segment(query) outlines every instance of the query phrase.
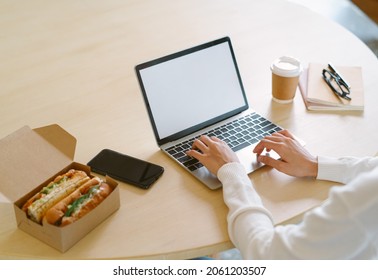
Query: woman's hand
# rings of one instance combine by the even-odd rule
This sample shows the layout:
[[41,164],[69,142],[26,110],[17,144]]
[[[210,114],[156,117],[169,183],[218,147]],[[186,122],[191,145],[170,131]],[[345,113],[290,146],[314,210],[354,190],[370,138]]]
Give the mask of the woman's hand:
[[197,159],[200,162],[212,173],[216,176],[218,171],[224,164],[231,162],[239,162],[239,159],[229,146],[225,142],[221,140],[216,137],[209,137],[204,135],[197,139],[193,143],[192,150],[187,151],[187,155]]
[[[289,175],[299,177],[304,177],[308,176],[313,177],[317,177],[318,167],[317,158],[311,155],[286,129],[275,133],[262,139],[258,145],[255,148],[253,152],[257,153],[259,161]],[[265,148],[267,151],[274,150],[280,157],[279,161],[267,156],[261,155]]]

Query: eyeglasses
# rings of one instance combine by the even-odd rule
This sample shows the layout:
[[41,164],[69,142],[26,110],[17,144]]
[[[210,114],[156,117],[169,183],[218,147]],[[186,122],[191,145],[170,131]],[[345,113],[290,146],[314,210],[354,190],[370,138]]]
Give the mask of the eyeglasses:
[[348,100],[352,100],[349,96],[350,92],[350,87],[347,83],[336,70],[336,69],[329,64],[328,65],[328,66],[330,70],[326,69],[323,69],[322,74],[325,81],[331,89],[335,95],[336,94],[339,97]]

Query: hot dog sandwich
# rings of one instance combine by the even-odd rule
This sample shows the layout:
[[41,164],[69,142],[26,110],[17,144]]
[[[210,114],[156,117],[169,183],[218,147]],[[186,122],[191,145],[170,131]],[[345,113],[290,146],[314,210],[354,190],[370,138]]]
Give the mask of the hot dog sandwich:
[[80,186],[86,182],[90,180],[89,176],[83,171],[72,169],[66,173],[58,176],[51,182],[40,191],[32,197],[23,205],[22,210],[25,211],[30,219],[38,223],[41,223],[42,219],[48,210],[54,205],[61,200],[74,191]]
[[94,177],[58,203],[48,210],[45,216],[46,221],[51,224],[63,227],[72,223],[80,218],[96,207],[98,205],[110,194],[112,190],[110,186],[97,177]]

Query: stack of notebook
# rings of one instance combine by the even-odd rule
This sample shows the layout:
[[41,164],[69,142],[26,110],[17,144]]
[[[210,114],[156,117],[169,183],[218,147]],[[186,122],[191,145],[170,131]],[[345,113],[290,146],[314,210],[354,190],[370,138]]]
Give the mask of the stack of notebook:
[[361,67],[341,66],[336,66],[337,71],[341,73],[343,78],[347,81],[350,86],[350,94],[351,100],[349,101],[339,97],[335,94],[325,81],[322,74],[323,69],[327,69],[327,64],[310,63],[308,68],[305,69],[299,80],[299,87],[305,104],[308,110],[316,110],[329,111],[342,110],[346,111],[351,110],[360,111],[364,110],[364,93]]

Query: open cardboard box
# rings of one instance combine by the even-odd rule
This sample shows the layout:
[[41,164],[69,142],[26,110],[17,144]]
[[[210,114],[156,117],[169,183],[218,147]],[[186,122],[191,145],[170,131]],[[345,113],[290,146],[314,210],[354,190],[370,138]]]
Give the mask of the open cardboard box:
[[64,227],[59,227],[45,223],[39,224],[29,219],[26,214],[21,208],[28,198],[35,194],[54,178],[59,174],[64,173],[72,168],[83,170],[91,177],[90,170],[88,166],[78,163],[72,161],[75,153],[76,141],[74,137],[57,125],[52,125],[35,129],[31,129],[26,126],[0,140],[0,190],[14,205],[17,227],[62,252],[66,251],[114,212],[120,207],[119,191],[117,182],[106,176],[106,181],[113,189],[112,193],[99,205],[89,213],[72,224]]

